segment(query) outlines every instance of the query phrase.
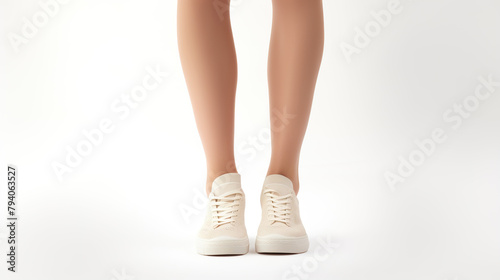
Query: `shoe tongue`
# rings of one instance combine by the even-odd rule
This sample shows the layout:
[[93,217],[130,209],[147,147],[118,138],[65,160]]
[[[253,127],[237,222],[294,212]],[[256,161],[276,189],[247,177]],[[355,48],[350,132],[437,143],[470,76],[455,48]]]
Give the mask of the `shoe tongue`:
[[292,192],[293,192],[293,184],[290,179],[282,175],[278,174],[275,174],[267,176],[264,182],[264,188],[269,189],[271,189],[278,193],[280,196],[288,194]]
[[240,190],[241,188],[241,181],[240,174],[236,173],[226,173],[216,178],[212,184],[212,193],[216,196],[220,196],[230,191],[236,190]]

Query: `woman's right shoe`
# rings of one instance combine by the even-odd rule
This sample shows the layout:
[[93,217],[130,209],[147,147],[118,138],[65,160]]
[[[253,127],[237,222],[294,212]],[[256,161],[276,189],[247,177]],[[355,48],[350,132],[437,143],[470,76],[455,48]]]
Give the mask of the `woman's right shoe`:
[[197,236],[196,243],[197,253],[204,255],[237,255],[246,254],[249,249],[249,242],[245,225],[244,220],[245,196],[241,187],[241,179],[239,173],[226,173],[216,178],[212,184],[212,189],[209,198],[205,220]]

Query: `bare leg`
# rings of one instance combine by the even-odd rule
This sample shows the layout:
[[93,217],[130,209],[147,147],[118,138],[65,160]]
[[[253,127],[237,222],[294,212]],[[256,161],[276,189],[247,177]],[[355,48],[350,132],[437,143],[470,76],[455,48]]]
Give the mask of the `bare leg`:
[[323,53],[324,35],[322,0],[273,0],[273,22],[269,54],[268,69],[268,76],[270,97],[272,144],[272,154],[268,174],[281,174],[292,180],[295,192],[298,193],[299,188],[298,167],[301,147],[308,122],[318,73]]
[[221,6],[229,6],[229,0],[217,0],[217,6],[214,5],[214,1],[200,0],[178,0],[178,42],[181,61],[195,117],[198,130],[203,146],[206,158],[207,168],[207,194],[210,193],[212,181],[220,175],[231,172],[236,172],[234,156],[234,108],[237,77],[237,62],[229,16],[229,12],[221,13]]

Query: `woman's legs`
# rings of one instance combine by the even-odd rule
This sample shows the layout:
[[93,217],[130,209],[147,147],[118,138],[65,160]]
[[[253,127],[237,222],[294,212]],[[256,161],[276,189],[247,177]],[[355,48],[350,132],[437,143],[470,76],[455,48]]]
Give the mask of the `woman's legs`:
[[229,7],[229,0],[217,0],[218,5],[214,5],[214,1],[200,0],[178,0],[178,42],[181,61],[192,104],[198,130],[205,153],[207,165],[207,193],[210,193],[212,181],[220,175],[236,171],[234,156],[234,108],[237,77],[237,62],[229,16],[229,12],[221,13],[221,5]]
[[323,53],[324,35],[322,0],[273,0],[273,20],[268,65],[268,79],[269,83],[272,145],[272,154],[268,174],[281,174],[292,180],[295,192],[299,190],[298,170],[300,150],[308,122],[318,73]]

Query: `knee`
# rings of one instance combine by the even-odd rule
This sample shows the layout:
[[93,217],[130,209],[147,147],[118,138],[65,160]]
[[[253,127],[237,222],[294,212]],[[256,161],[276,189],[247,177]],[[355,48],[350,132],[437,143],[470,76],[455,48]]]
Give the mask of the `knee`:
[[301,9],[303,10],[314,9],[322,5],[322,0],[272,0],[273,6],[274,8],[291,9]]

